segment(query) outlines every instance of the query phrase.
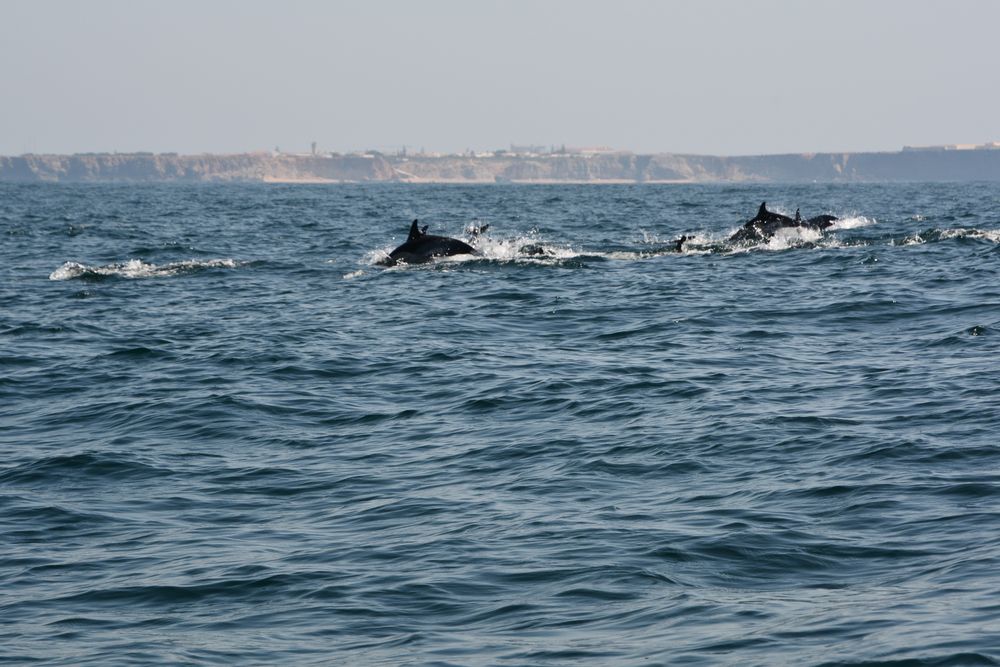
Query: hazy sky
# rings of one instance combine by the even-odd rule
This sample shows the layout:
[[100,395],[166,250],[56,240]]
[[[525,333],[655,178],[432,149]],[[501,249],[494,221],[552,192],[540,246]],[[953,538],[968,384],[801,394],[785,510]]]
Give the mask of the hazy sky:
[[896,150],[904,145],[1000,141],[1000,0],[604,0],[312,0],[0,0],[0,154],[103,151],[237,152],[274,149],[303,151],[315,140],[321,150],[487,150],[522,144],[617,147],[636,151],[735,154],[826,151]]

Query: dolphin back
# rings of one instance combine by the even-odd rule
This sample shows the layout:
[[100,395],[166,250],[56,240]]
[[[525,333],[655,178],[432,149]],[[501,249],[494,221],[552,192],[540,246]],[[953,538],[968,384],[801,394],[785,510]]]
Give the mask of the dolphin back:
[[426,226],[421,229],[416,219],[411,224],[407,241],[392,251],[389,255],[388,265],[394,265],[399,262],[410,264],[426,263],[436,257],[449,256],[464,254],[475,254],[476,250],[468,244],[458,239],[442,236],[426,234]]
[[766,202],[762,202],[755,217],[748,221],[729,238],[729,242],[738,243],[760,242],[768,240],[779,230],[784,228],[803,227],[819,230],[823,230],[831,226],[838,218],[831,215],[824,215],[816,216],[807,220],[802,220],[797,211],[795,219],[766,209]]

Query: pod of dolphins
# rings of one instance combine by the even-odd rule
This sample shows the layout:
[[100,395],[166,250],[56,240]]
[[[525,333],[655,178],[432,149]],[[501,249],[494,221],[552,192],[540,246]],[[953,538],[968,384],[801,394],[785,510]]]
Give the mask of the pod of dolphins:
[[803,221],[797,209],[794,219],[774,212],[768,211],[766,207],[766,202],[762,202],[756,216],[743,225],[743,227],[731,236],[729,241],[736,243],[757,242],[764,241],[770,238],[780,229],[797,227],[813,229],[821,231],[831,226],[838,219],[830,215],[820,215]]
[[[437,257],[471,254],[477,254],[477,250],[465,242],[454,238],[428,234],[426,225],[421,228],[415,219],[411,225],[407,240],[391,252],[383,264],[393,266],[399,263],[412,264],[425,263]],[[822,231],[831,226],[838,218],[831,215],[821,215],[802,220],[798,209],[794,218],[767,210],[766,202],[762,202],[755,217],[749,220],[729,238],[729,242],[740,244],[760,243],[769,239],[780,229],[791,228],[804,228]],[[681,252],[688,237],[682,236],[674,242],[675,251]],[[474,235],[485,231],[488,225],[472,231]]]

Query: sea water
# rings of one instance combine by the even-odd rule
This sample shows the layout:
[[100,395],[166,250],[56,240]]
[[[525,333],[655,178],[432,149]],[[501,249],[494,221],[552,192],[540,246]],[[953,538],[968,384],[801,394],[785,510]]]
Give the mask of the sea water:
[[[0,663],[53,665],[189,664],[278,665],[761,665],[790,664],[995,665],[1000,661],[1000,184],[708,185],[39,185],[0,185]],[[481,253],[413,266],[381,266],[415,218],[435,233],[469,239]],[[762,244],[737,247],[725,241],[765,200],[773,211],[840,217],[829,231],[789,230]]]

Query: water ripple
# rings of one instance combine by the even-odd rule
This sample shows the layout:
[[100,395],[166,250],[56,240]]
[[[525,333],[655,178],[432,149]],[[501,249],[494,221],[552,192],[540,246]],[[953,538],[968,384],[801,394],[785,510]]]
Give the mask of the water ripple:
[[[934,665],[997,664],[1000,580],[998,315],[997,218],[1000,196],[995,185],[490,186],[20,186],[0,184],[0,226],[5,230],[0,293],[0,660],[18,664],[725,664]],[[415,216],[452,235],[489,222],[480,258],[387,269],[373,264]],[[734,248],[725,238],[762,199],[832,212],[844,220],[821,237],[792,235],[751,248]],[[685,233],[691,248],[677,254],[672,242]]]

